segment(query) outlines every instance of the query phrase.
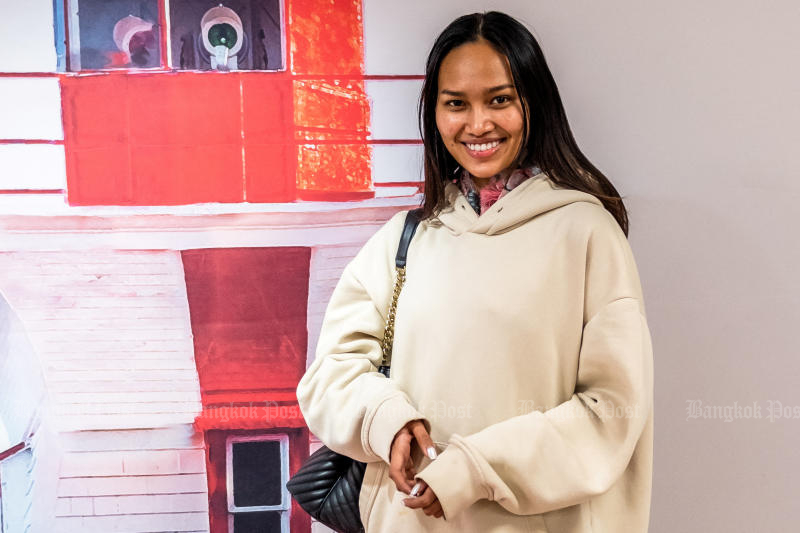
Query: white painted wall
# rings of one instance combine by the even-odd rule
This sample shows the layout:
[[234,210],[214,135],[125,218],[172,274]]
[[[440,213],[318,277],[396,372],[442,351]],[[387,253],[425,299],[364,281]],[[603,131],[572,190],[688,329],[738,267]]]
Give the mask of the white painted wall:
[[161,428],[114,431],[82,431],[63,433],[59,436],[64,450],[55,509],[54,531],[66,533],[77,531],[95,532],[116,531],[208,531],[208,493],[202,433],[196,433],[190,425],[175,425]]
[[[59,80],[55,78],[0,77],[0,141],[10,139],[63,140],[63,131],[61,117],[61,104]],[[8,171],[0,166],[0,171],[4,174]]]
[[27,439],[31,428],[41,410],[46,409],[47,393],[43,370],[38,356],[35,352],[22,322],[6,296],[4,284],[5,274],[0,267],[0,324],[0,398],[0,415],[11,447]]
[[64,146],[55,144],[0,144],[0,190],[51,190],[66,189],[66,167]]
[[[800,182],[793,154],[800,126],[800,49],[796,42],[800,19],[800,4],[791,0],[758,3],[736,0],[654,2],[566,0],[514,0],[442,2],[366,0],[365,5],[366,71],[373,75],[422,74],[426,55],[437,33],[457,15],[489,9],[504,10],[528,23],[538,38],[558,84],[575,135],[585,154],[609,177],[625,197],[631,220],[631,240],[641,273],[655,352],[655,456],[651,532],[789,531],[797,527],[800,511],[793,498],[800,461],[795,449],[800,437],[800,419],[767,419],[769,405],[800,406],[800,363],[795,332],[800,319],[800,281],[795,272],[800,259],[797,235]],[[701,400],[705,405],[734,407],[758,403],[763,417],[731,421],[686,418],[689,400]],[[406,98],[397,97],[395,104],[408,113]]]
[[203,437],[191,425],[200,410],[200,398],[181,259],[178,252],[83,251],[79,252],[0,253],[0,288],[14,308],[0,301],[0,412],[12,443],[29,442],[30,451],[3,461],[4,503],[20,510],[8,513],[9,532],[26,531],[86,532],[127,531],[208,531],[208,494]]
[[56,70],[56,54],[55,47],[53,5],[52,0],[0,0],[0,51],[0,72],[48,72]]
[[423,180],[423,147],[419,145],[373,145],[373,182],[378,183],[387,183],[399,181]]
[[57,430],[62,431],[158,427],[173,424],[191,424],[201,408],[199,387],[182,265],[179,252],[100,251],[85,252],[0,253],[0,288],[15,307],[29,334],[33,347],[41,359]]
[[309,285],[307,319],[308,339],[307,368],[313,362],[320,331],[327,305],[344,268],[352,260],[365,241],[335,246],[319,246],[312,248],[309,270]]
[[420,138],[416,111],[422,82],[418,80],[369,80],[365,82],[366,93],[371,101],[371,139],[386,140],[412,140]]

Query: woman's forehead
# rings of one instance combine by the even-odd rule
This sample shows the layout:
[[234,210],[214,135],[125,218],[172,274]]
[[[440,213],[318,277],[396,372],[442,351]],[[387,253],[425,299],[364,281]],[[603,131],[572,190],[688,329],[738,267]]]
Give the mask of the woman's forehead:
[[507,59],[487,42],[483,40],[464,44],[453,49],[446,55],[440,67],[439,74],[439,91],[460,92],[471,91],[486,92],[502,86],[513,85],[513,81]]

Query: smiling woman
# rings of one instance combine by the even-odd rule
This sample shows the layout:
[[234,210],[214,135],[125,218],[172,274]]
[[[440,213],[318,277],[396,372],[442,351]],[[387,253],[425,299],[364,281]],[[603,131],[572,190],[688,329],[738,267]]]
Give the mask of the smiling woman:
[[478,186],[486,185],[492,176],[503,173],[509,173],[520,150],[524,128],[523,110],[516,91],[507,59],[498,52],[486,40],[480,39],[455,48],[443,61],[439,73],[439,95],[436,107],[436,124],[446,148],[461,166],[470,173]]
[[[445,186],[453,177],[458,178],[465,195],[492,185],[495,200],[512,179],[514,169],[539,169],[546,172],[556,185],[590,194],[597,198],[614,217],[626,236],[628,231],[627,212],[618,192],[608,179],[581,151],[573,137],[557,86],[538,43],[531,33],[515,19],[497,11],[461,17],[449,25],[438,37],[428,56],[420,104],[420,126],[425,149],[425,182],[424,217],[429,217],[446,205]],[[493,152],[492,143],[498,141],[500,148]],[[454,114],[444,113],[443,105]],[[518,138],[514,135],[521,126]]]
[[[581,153],[571,134],[556,86],[534,37],[519,22],[500,12],[470,14],[453,21],[438,37],[428,58],[421,100],[421,122],[425,154],[425,187],[421,219],[397,279],[409,279],[400,295],[393,293],[395,257],[407,212],[399,212],[372,237],[346,267],[327,307],[314,360],[297,386],[298,403],[310,430],[334,451],[367,463],[359,496],[360,517],[367,533],[410,532],[538,533],[645,532],[648,525],[652,468],[652,351],[637,268],[626,238],[627,216],[620,196],[605,176]],[[381,341],[388,324],[394,324],[391,379],[380,373]]]

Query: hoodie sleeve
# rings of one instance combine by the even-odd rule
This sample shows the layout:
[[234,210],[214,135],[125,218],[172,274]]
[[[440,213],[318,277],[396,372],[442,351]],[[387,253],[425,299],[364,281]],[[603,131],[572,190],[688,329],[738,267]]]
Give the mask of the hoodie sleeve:
[[[408,396],[391,381],[377,371],[382,355],[382,340],[394,282],[394,257],[405,217],[405,211],[396,215],[373,236],[345,268],[328,304],[321,329],[315,359],[299,382],[297,389],[298,404],[310,430],[332,450],[364,462],[380,460],[389,462],[389,451],[394,435],[409,421],[421,418],[430,430],[430,424],[410,402]],[[380,280],[375,286],[366,286],[361,279]],[[371,276],[359,276],[365,269],[370,269]],[[385,276],[376,276],[375,271],[385,272]]]
[[610,214],[586,240],[583,329],[575,391],[567,401],[546,411],[535,411],[510,418],[467,436],[452,434],[446,450],[417,474],[437,494],[446,518],[451,518],[480,499],[495,501],[510,512],[517,514],[538,514],[580,503],[609,490],[628,468],[635,448],[652,412],[652,347],[644,312],[639,278],[627,240],[615,223],[609,227]]

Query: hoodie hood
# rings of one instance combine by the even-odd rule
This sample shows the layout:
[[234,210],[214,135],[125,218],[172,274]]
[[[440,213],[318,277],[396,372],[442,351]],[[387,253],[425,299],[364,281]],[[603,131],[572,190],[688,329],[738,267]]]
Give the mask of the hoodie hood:
[[558,187],[543,171],[526,180],[496,202],[492,206],[479,216],[470,205],[457,184],[448,183],[445,188],[446,207],[438,214],[438,220],[457,235],[467,232],[490,235],[500,234],[539,215],[576,202],[588,202],[602,206],[601,202],[593,195],[575,190]]

